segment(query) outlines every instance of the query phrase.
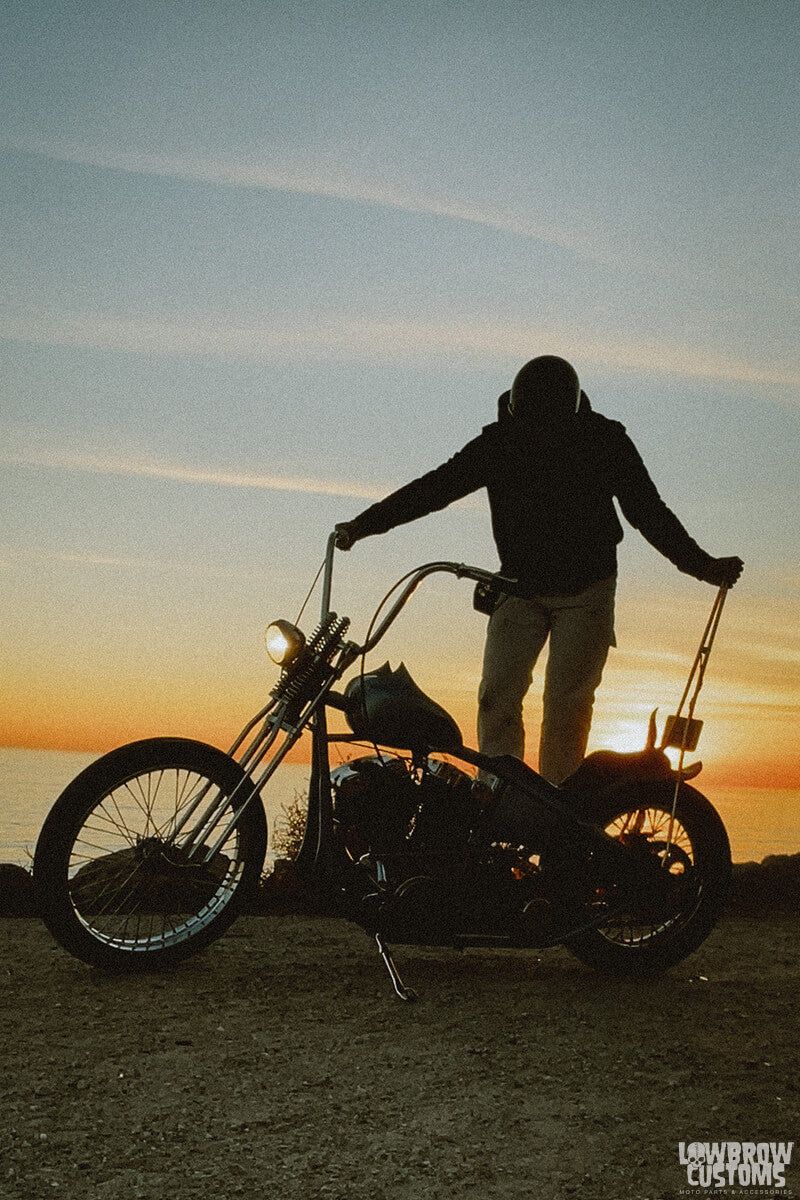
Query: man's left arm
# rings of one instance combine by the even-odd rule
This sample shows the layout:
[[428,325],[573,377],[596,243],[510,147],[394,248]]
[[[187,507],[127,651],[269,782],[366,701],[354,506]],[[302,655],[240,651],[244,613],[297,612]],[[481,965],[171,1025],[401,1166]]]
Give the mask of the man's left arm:
[[736,556],[713,558],[697,544],[661,497],[632,441],[623,434],[623,443],[616,461],[615,492],[624,516],[651,544],[680,570],[702,581],[718,586],[733,587],[741,574],[744,562]]

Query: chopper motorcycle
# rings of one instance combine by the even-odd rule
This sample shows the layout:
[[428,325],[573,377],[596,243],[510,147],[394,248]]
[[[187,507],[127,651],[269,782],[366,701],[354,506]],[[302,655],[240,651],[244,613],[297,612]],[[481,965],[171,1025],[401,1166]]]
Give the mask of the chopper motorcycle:
[[[699,721],[672,717],[660,749],[655,746],[655,713],[644,750],[633,755],[596,751],[558,788],[512,756],[491,757],[466,747],[454,718],[416,687],[405,667],[368,669],[365,662],[424,578],[440,571],[476,582],[476,594],[514,584],[480,568],[445,561],[423,564],[397,582],[377,611],[362,645],[347,639],[349,620],[330,610],[336,532],[326,542],[320,624],[308,639],[296,624],[279,619],[267,628],[267,650],[282,670],[265,707],[249,721],[228,752],[186,737],[151,738],[120,747],[93,762],[67,786],[45,820],[35,850],[34,877],[44,923],[62,947],[88,964],[115,971],[151,970],[174,964],[211,944],[247,906],[261,878],[267,847],[267,827],[261,792],[305,730],[311,733],[312,757],[306,830],[293,866],[307,888],[324,899],[326,911],[358,923],[374,939],[398,997],[414,999],[395,966],[388,944],[533,949],[564,944],[582,962],[604,973],[649,977],[670,968],[696,949],[710,932],[726,903],[731,855],[724,825],[709,801],[686,782],[701,766],[683,767],[684,751],[695,749]],[[372,750],[330,770],[329,748],[336,741]],[[718,623],[725,591],[721,588],[706,633]],[[663,747],[678,746],[680,765],[674,770]],[[335,685],[360,661],[360,668],[342,691]],[[347,732],[330,732],[330,717],[350,725]],[[711,641],[694,661],[701,666],[695,698]]]

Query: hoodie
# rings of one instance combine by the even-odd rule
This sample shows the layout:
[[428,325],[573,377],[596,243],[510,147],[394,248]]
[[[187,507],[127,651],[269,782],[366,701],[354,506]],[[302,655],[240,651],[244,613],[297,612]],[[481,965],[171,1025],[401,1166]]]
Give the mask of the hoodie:
[[498,406],[499,417],[446,462],[374,504],[349,523],[356,539],[378,534],[441,509],[471,493],[486,487],[491,513],[492,528],[504,576],[518,580],[515,593],[522,596],[578,594],[596,582],[616,573],[617,546],[624,536],[615,501],[628,522],[680,570],[701,580],[713,559],[699,547],[660,496],[624,426],[593,411],[582,392],[579,410],[568,423],[522,423],[508,415],[509,392],[502,394]]

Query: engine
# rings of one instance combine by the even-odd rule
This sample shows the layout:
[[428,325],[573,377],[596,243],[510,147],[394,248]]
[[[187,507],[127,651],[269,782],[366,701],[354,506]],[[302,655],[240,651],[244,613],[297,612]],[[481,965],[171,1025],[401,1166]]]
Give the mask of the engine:
[[[360,758],[336,768],[331,775],[334,793],[334,821],[340,846],[358,869],[358,879],[369,885],[365,926],[371,921],[393,940],[434,944],[450,944],[458,932],[495,907],[505,888],[498,888],[498,865],[488,861],[485,853],[477,856],[471,837],[481,818],[481,806],[473,791],[471,778],[449,763],[429,758],[420,770],[407,759],[388,755]],[[499,867],[503,879],[512,882],[507,862]]]
[[481,810],[473,795],[471,778],[457,768],[440,760],[428,759],[421,771],[401,756],[376,755],[353,760],[334,769],[331,774],[334,796],[334,817],[338,833],[349,856],[357,862],[365,853],[384,861],[413,856],[421,866],[423,860],[453,859],[463,856],[471,832]]

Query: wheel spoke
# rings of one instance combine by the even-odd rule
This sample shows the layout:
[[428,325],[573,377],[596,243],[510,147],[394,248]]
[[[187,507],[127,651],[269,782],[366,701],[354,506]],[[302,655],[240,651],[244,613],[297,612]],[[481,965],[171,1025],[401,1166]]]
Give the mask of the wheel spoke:
[[[188,739],[160,738],[133,743],[94,761],[68,786],[48,816],[37,844],[33,870],[42,899],[42,914],[49,929],[67,950],[92,965],[127,970],[176,962],[208,944],[228,926],[239,910],[243,889],[255,886],[266,853],[267,831],[259,796],[248,807],[241,807],[241,788],[248,778],[239,765],[220,750]],[[207,794],[219,818],[213,836],[223,841],[213,854],[200,845],[204,862],[174,841],[175,824],[199,803],[204,805]]]
[[188,769],[164,767],[127,778],[100,798],[87,815],[74,841],[69,860],[72,902],[82,924],[97,938],[110,946],[138,950],[181,942],[203,928],[237,888],[241,874],[239,833],[235,828],[206,870],[182,860],[176,847],[170,847],[168,834],[181,813],[201,789],[211,789],[221,795],[219,784]]
[[673,823],[672,838],[668,844],[666,832],[672,818],[671,812],[656,806],[631,808],[621,813],[607,825],[606,832],[622,841],[638,853],[649,853],[663,858],[667,853],[667,845],[670,844],[670,856],[675,856],[676,850],[682,859],[669,858],[665,863],[667,872],[676,882],[675,887],[680,888],[686,883],[686,894],[677,898],[675,905],[668,908],[659,920],[654,915],[652,898],[633,899],[620,914],[599,927],[601,933],[609,940],[623,946],[639,948],[663,934],[668,928],[681,923],[692,909],[691,889],[689,885],[689,875],[694,865],[693,847],[687,831],[677,815]]
[[94,810],[92,815],[98,820],[104,820],[110,825],[112,830],[121,833],[130,846],[136,843],[136,835],[130,828],[119,807],[117,797],[113,795],[107,798],[117,813],[116,819],[105,807],[105,800]]

